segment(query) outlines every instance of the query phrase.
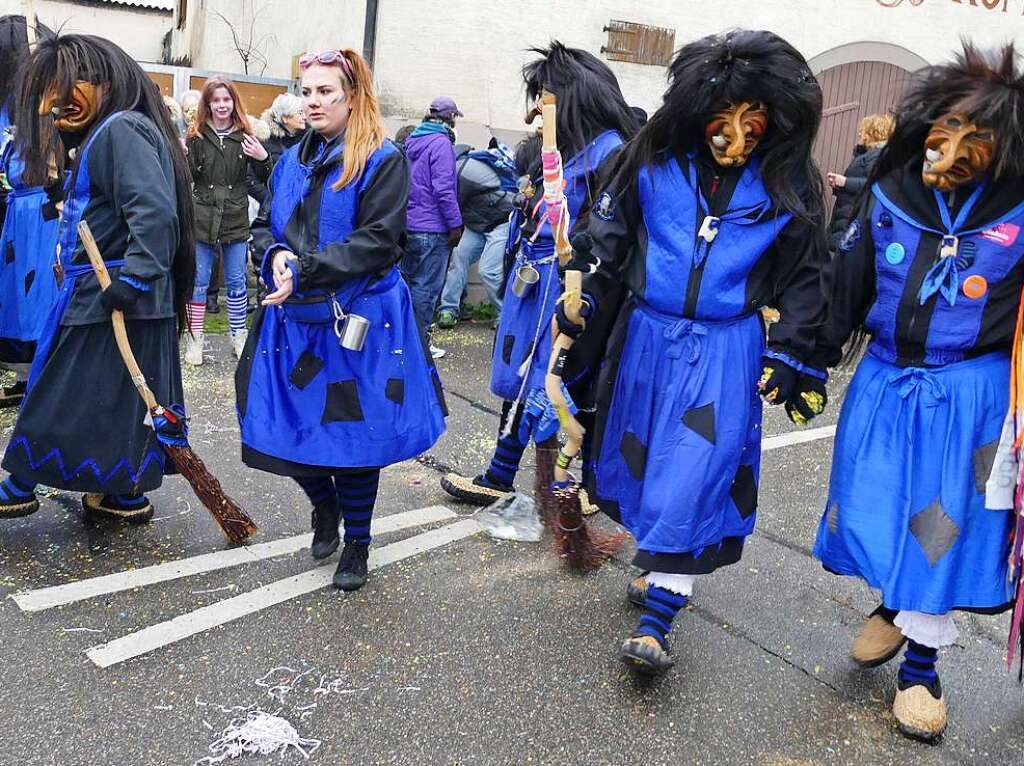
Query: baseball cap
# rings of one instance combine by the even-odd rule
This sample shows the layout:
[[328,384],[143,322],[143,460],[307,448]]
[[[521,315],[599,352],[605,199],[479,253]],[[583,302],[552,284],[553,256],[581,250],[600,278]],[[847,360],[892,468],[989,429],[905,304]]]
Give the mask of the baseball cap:
[[443,96],[435,99],[430,103],[429,111],[432,116],[445,117],[457,116],[458,117],[464,117],[463,113],[459,110],[455,101],[451,97]]

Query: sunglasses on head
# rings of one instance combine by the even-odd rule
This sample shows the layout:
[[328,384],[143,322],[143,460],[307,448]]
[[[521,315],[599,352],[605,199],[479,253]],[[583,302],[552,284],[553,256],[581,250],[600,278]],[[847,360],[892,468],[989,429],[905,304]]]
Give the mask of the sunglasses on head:
[[350,63],[347,58],[341,51],[335,50],[331,50],[318,53],[308,53],[303,55],[298,61],[300,69],[304,70],[315,64],[319,64],[327,66],[339,64],[350,81],[354,81],[354,77]]

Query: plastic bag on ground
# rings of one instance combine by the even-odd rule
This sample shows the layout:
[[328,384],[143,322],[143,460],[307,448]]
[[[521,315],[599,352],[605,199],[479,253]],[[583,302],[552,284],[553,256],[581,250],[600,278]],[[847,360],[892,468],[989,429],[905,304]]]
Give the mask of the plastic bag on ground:
[[497,501],[481,512],[480,520],[488,535],[497,539],[525,542],[538,542],[542,539],[543,529],[534,501],[531,497],[515,492]]

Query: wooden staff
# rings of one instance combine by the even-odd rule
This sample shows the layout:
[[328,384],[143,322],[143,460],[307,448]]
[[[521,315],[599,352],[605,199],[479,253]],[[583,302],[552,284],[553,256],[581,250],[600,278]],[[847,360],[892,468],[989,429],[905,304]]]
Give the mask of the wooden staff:
[[[187,480],[198,498],[209,511],[229,541],[236,544],[243,544],[258,529],[255,523],[236,502],[225,493],[218,479],[208,470],[203,462],[187,443],[179,444],[170,444],[158,438],[163,449],[171,459],[179,473]],[[173,423],[178,421],[177,415],[161,406],[150,388],[131,348],[122,311],[113,310],[111,317],[115,339],[122,359],[139,394],[153,418],[162,417]],[[111,281],[105,263],[87,222],[83,220],[78,224],[78,233],[102,290],[106,290]],[[184,435],[184,422],[181,426]]]
[[35,6],[34,0],[25,0],[25,14],[27,38],[30,49],[37,42],[37,38]]
[[[559,333],[557,320],[552,318],[552,349],[545,382],[545,391],[556,412],[567,442],[559,448],[554,470],[554,486],[542,487],[542,491],[552,492],[557,502],[558,511],[553,526],[559,552],[570,571],[585,572],[599,568],[604,560],[620,550],[627,537],[623,534],[605,534],[592,529],[583,516],[580,488],[568,471],[570,463],[581,451],[585,430],[571,412],[563,392],[562,377],[567,358],[574,341],[570,336]],[[572,248],[568,238],[570,223],[569,214],[563,190],[557,189],[561,199],[555,214],[549,217],[554,235],[556,252],[563,270],[572,258]],[[585,323],[581,314],[582,300],[582,272],[567,269],[564,273],[564,291],[561,299],[567,319],[582,327]],[[546,93],[543,102],[543,153],[558,153],[555,97]],[[558,178],[562,177],[562,167],[559,161]]]

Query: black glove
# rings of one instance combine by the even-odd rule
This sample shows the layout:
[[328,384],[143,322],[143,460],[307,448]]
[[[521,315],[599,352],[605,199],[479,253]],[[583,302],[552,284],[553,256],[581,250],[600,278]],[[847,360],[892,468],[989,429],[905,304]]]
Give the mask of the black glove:
[[765,356],[762,360],[762,375],[757,385],[758,391],[764,401],[774,405],[779,405],[785,403],[793,393],[799,373],[792,367],[781,360]]
[[[575,323],[566,315],[564,301],[558,301],[556,308],[556,319],[559,332],[575,339],[584,331],[586,323],[580,324]],[[580,310],[581,317],[585,320],[590,314],[590,305],[588,301],[583,300]]]
[[570,242],[573,252],[571,259],[565,270],[575,270],[587,274],[593,272],[597,265],[597,258],[592,253],[594,242],[590,234],[584,231],[571,236]]
[[44,188],[47,197],[47,201],[42,207],[42,216],[45,221],[56,220],[60,214],[60,205],[63,201],[64,195],[64,184],[62,178],[50,182]]
[[827,403],[827,392],[824,380],[807,374],[800,374],[793,391],[785,405],[785,410],[791,421],[798,425],[805,425],[815,417],[823,412]]
[[114,279],[107,289],[102,291],[100,297],[101,304],[106,312],[111,313],[115,310],[125,311],[131,308],[145,292],[120,279]]

